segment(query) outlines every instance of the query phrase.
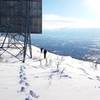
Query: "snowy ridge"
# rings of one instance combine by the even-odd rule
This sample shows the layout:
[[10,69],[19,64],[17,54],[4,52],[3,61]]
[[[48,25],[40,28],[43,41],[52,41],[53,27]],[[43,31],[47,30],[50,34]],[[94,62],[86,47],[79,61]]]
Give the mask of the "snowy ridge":
[[[47,54],[47,58],[46,61],[43,57],[43,54],[40,53],[40,49],[36,47],[32,46],[33,56],[33,58],[32,59],[26,58],[26,63],[24,64],[20,62],[16,59],[10,56],[10,55],[6,53],[0,57],[0,100],[68,100],[99,100],[100,98],[100,65],[98,64],[96,65],[95,63],[78,60],[70,57],[56,55],[48,52]],[[15,52],[13,49],[12,52]]]

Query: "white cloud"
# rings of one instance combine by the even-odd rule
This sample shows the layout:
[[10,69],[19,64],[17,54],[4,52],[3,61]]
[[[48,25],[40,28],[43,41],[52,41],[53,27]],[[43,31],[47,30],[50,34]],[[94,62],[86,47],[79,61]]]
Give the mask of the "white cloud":
[[52,29],[56,29],[69,28],[100,28],[100,20],[89,20],[91,21],[88,20],[78,19],[65,17],[52,14],[47,14],[43,16],[43,29],[50,29],[48,30]]
[[73,18],[69,18],[67,17],[68,18],[61,16],[60,16],[53,14],[46,14],[43,16],[44,20],[53,21],[69,21],[72,22],[77,20]]
[[68,18],[61,16],[50,14],[46,14],[48,15],[44,15],[43,18],[43,28],[48,29],[56,29],[69,27],[70,25],[74,24],[76,20],[71,18]]

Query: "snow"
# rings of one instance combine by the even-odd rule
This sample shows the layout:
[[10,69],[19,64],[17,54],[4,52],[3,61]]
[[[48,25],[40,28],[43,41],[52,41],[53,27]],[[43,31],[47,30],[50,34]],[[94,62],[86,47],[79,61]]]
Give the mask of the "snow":
[[[27,57],[26,60],[26,62],[24,63],[19,62],[16,58],[11,57],[6,51],[5,54],[0,57],[0,100],[68,100],[100,100],[100,74],[99,76],[100,70],[100,66],[99,64],[95,65],[95,63],[90,62],[86,61],[78,60],[68,56],[60,56],[49,52],[47,53],[47,57],[46,61],[43,57],[43,52],[41,55],[40,50],[40,49],[34,46],[32,46],[33,56],[33,58],[31,59]],[[11,50],[14,54],[16,51],[12,49]]]

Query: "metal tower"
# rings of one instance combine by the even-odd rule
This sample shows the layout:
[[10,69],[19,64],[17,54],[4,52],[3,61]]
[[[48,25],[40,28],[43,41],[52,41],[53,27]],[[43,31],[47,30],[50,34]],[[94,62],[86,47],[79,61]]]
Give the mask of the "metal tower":
[[[31,40],[31,34],[40,33],[42,32],[42,0],[0,0],[0,32],[1,32],[0,34],[2,37],[3,38],[1,43],[0,46],[0,51],[2,51],[2,50],[7,52],[18,59],[19,60],[23,62],[25,62],[25,59],[26,55],[32,58]],[[18,50],[19,51],[15,54],[12,53],[9,49],[10,48]],[[0,55],[0,56],[4,53],[3,51]],[[27,51],[28,48],[28,54],[26,53]],[[22,57],[19,57],[20,56]]]

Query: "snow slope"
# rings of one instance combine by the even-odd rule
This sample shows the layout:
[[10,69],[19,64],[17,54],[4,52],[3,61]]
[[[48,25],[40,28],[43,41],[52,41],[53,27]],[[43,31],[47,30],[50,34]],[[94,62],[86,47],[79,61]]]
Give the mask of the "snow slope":
[[[33,56],[33,58],[32,59],[26,58],[26,62],[24,64],[20,62],[16,59],[12,57],[6,53],[0,57],[0,100],[100,100],[100,65],[95,65],[94,63],[90,62],[83,61],[72,58],[71,57],[63,56],[56,55],[48,52],[47,54],[47,58],[46,61],[43,57],[43,54],[40,53],[40,49],[36,47],[32,46]],[[15,52],[13,49],[12,52]]]

